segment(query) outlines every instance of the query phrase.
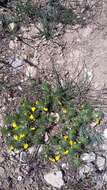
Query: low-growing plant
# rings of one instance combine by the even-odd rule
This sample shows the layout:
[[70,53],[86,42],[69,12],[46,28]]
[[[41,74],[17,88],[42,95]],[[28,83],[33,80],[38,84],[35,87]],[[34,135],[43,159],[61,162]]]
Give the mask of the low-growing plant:
[[[3,28],[5,32],[8,32],[13,35],[14,34],[19,31],[21,25],[25,23],[25,25],[33,22],[39,33],[35,36],[39,38],[44,37],[48,40],[54,37],[55,34],[59,35],[59,29],[63,28],[62,32],[64,32],[64,28],[68,25],[73,26],[75,25],[83,27],[94,17],[95,13],[95,10],[96,4],[94,8],[94,6],[89,5],[88,1],[80,3],[82,2],[79,1],[66,3],[64,0],[60,1],[61,0],[54,1],[56,0],[49,0],[46,2],[38,2],[34,3],[33,1],[29,1],[29,0],[24,1],[18,0],[20,1],[15,1],[7,2],[7,6],[6,9],[9,10],[9,15],[6,16],[5,11],[2,15],[1,13],[3,24]],[[15,23],[16,27],[15,26],[15,30],[9,30],[9,23]]]
[[13,151],[16,149],[22,149],[26,150],[33,145],[37,145],[44,144],[45,158],[53,162],[59,161],[63,156],[68,156],[71,161],[77,166],[80,162],[80,155],[88,145],[92,142],[91,135],[87,131],[90,123],[95,122],[97,126],[100,122],[101,118],[101,113],[94,110],[92,106],[86,102],[79,102],[75,101],[75,94],[69,87],[69,94],[68,89],[66,85],[65,86],[60,84],[56,86],[49,85],[48,83],[45,83],[39,87],[39,92],[33,97],[33,101],[28,99],[23,99],[19,107],[17,108],[15,113],[9,113],[6,117],[5,121],[5,125],[2,129],[3,134],[6,140],[8,147]]
[[21,2],[19,1],[16,6],[16,12],[18,16],[21,20],[21,21],[27,17],[31,18],[31,19],[35,17],[36,15],[36,11],[37,11],[35,6],[32,6],[34,5],[30,2],[29,1],[25,2]]
[[68,24],[72,25],[76,23],[77,21],[76,15],[73,10],[72,8],[66,8],[65,6],[61,5],[60,1],[49,0],[45,6],[39,6],[33,5],[33,3],[28,1],[24,3],[22,2],[18,2],[16,6],[16,11],[17,19],[18,17],[20,22],[25,21],[27,17],[28,18],[34,22],[36,21],[37,22],[41,23],[42,28],[39,28],[37,27],[39,31],[38,31],[40,36],[44,36],[47,40],[48,39],[52,38],[54,34],[58,24],[60,23],[64,24],[62,25],[64,26]]

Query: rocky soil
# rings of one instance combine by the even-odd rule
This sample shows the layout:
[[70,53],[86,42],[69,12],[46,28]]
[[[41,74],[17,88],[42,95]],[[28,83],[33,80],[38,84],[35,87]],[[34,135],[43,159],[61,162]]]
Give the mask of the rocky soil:
[[[5,63],[5,69],[0,72],[1,81],[3,81],[7,84],[11,84],[11,90],[2,89],[2,93],[0,95],[0,103],[1,109],[0,124],[1,128],[3,124],[3,118],[2,118],[7,110],[14,110],[16,105],[19,103],[21,96],[30,94],[30,86],[27,82],[29,76],[33,79],[40,80],[41,76],[45,80],[53,81],[53,72],[52,74],[53,65],[62,76],[69,74],[71,78],[76,78],[80,72],[82,75],[82,79],[86,78],[90,82],[92,81],[91,89],[88,98],[91,100],[92,104],[101,109],[104,113],[104,117],[100,125],[96,127],[93,125],[98,133],[102,136],[101,144],[96,144],[92,149],[86,152],[81,155],[82,164],[81,167],[76,170],[69,165],[67,159],[60,161],[57,164],[45,163],[40,154],[34,157],[35,147],[34,147],[28,152],[20,152],[10,153],[5,145],[1,133],[0,137],[0,190],[49,190],[47,189],[53,190],[57,189],[66,190],[72,190],[77,189],[84,190],[88,189],[95,190],[93,189],[100,190],[107,189],[107,113],[107,89],[106,85],[107,75],[107,15],[106,11],[107,9],[107,0],[89,0],[88,3],[92,5],[94,12],[88,22],[82,27],[78,24],[71,26],[67,25],[63,30],[63,26],[59,23],[57,30],[57,35],[52,39],[48,41],[45,38],[41,39],[35,37],[38,31],[33,22],[28,25],[21,25],[17,34],[11,35],[3,31],[2,21],[0,21],[0,59],[4,59],[11,65],[9,70]],[[15,24],[13,21],[9,26],[10,30],[14,30]],[[3,6],[0,10],[5,12]],[[80,9],[83,11],[84,6]],[[7,10],[7,14],[11,14]],[[5,74],[5,79],[3,78]],[[33,160],[30,158],[33,157]]]

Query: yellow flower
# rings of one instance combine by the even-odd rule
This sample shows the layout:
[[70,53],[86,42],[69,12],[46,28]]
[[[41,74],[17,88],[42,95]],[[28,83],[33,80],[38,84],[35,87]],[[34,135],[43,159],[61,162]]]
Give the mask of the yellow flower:
[[65,150],[64,153],[64,155],[67,155],[69,152],[69,150]]
[[101,121],[98,117],[96,120],[96,125],[99,125]]
[[49,159],[51,162],[55,162],[55,159],[53,158],[49,158]]
[[61,155],[56,155],[55,158],[56,161],[59,161],[61,157],[59,156]]
[[23,148],[26,149],[30,146],[26,143],[24,145],[23,143]]
[[59,155],[57,155],[53,158],[49,158],[50,161],[55,162],[60,160],[61,156]]
[[40,104],[39,103],[39,101],[36,101],[36,105]]
[[33,107],[31,108],[32,112],[35,112],[36,108],[37,107]]
[[25,134],[23,133],[19,135],[19,139],[21,139],[25,137]]
[[12,127],[14,128],[18,127],[17,126],[16,122],[13,122]]
[[10,151],[13,151],[14,149],[15,148],[11,145],[9,148]]
[[75,145],[76,143],[77,142],[72,143]]
[[32,113],[29,117],[30,120],[34,120],[35,119]]
[[44,107],[43,109],[46,113],[48,110],[48,108]]
[[76,144],[76,142],[71,140],[70,139],[69,143],[71,146]]
[[35,127],[31,127],[30,130],[33,131],[35,130]]
[[66,108],[62,108],[63,113],[67,114],[65,113],[67,113],[67,109]]
[[74,141],[70,140],[69,143],[71,146],[74,144]]
[[64,140],[66,141],[68,139],[68,135],[64,135]]
[[84,105],[85,104],[81,105],[80,110],[83,110],[84,109]]
[[13,138],[17,141],[19,141],[19,136],[18,135],[14,135]]

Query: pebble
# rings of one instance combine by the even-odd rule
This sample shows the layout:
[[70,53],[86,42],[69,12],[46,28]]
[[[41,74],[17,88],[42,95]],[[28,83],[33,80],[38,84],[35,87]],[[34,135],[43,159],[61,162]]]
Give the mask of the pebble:
[[16,24],[17,23],[11,22],[8,26],[10,32],[13,32],[16,28]]
[[[3,127],[4,125],[4,119],[2,114],[0,114],[0,126]],[[0,137],[1,135],[1,130],[0,132]]]
[[91,128],[92,126],[92,128],[96,126],[96,122],[92,122],[90,125]]
[[92,164],[90,162],[89,164],[81,166],[79,170],[79,178],[85,178],[85,175],[88,174],[90,175],[94,170],[94,168]]
[[44,178],[48,184],[52,185],[52,186],[60,189],[64,184],[64,182],[62,176],[63,178],[62,173],[61,171],[51,171],[51,172],[44,175]]
[[43,146],[42,144],[39,148],[38,153],[39,154],[41,154],[43,150]]
[[61,169],[69,169],[69,167],[68,163],[62,163],[61,167],[63,168]]
[[104,151],[107,151],[107,141],[104,142],[104,143],[100,145],[100,149]]
[[10,40],[9,44],[9,48],[12,49],[16,48],[15,47],[15,42],[12,40]]
[[35,150],[35,146],[33,146],[29,148],[28,151],[31,155],[35,153],[36,149]]
[[96,156],[95,153],[91,152],[92,153],[83,153],[81,156],[81,160],[86,162],[89,163],[95,161]]
[[100,171],[104,170],[105,166],[105,158],[100,156],[97,156],[96,164],[98,168]]
[[107,171],[106,171],[103,176],[103,181],[106,182],[107,182]]
[[24,65],[24,63],[22,59],[16,58],[15,60],[11,60],[10,63],[14,69],[16,69]]
[[86,67],[84,70],[84,80],[87,80],[89,82],[92,80],[93,76],[93,71],[92,70],[88,70]]
[[2,32],[3,28],[3,24],[1,20],[0,21],[0,32]]
[[0,177],[3,177],[1,178],[5,177],[5,171],[3,167],[0,167]]
[[106,128],[103,133],[103,136],[106,140],[107,138],[107,128]]
[[0,163],[1,163],[5,160],[3,156],[1,154],[0,156]]
[[34,79],[37,77],[37,69],[33,67],[29,66],[31,65],[26,65],[25,72],[26,76],[26,80],[27,79],[30,77]]
[[20,181],[22,180],[22,176],[18,176],[17,180]]
[[20,154],[20,162],[22,162],[26,163],[28,161],[28,157],[26,152],[24,151],[23,150]]
[[107,123],[107,113],[104,112],[103,117],[104,122]]

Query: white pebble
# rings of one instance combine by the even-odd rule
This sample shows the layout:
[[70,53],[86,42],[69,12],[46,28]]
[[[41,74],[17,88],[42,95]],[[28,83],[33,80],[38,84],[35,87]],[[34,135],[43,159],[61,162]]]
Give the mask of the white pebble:
[[103,136],[106,140],[107,138],[107,129],[105,129],[103,133]]
[[21,181],[22,180],[22,176],[18,176],[18,181]]

